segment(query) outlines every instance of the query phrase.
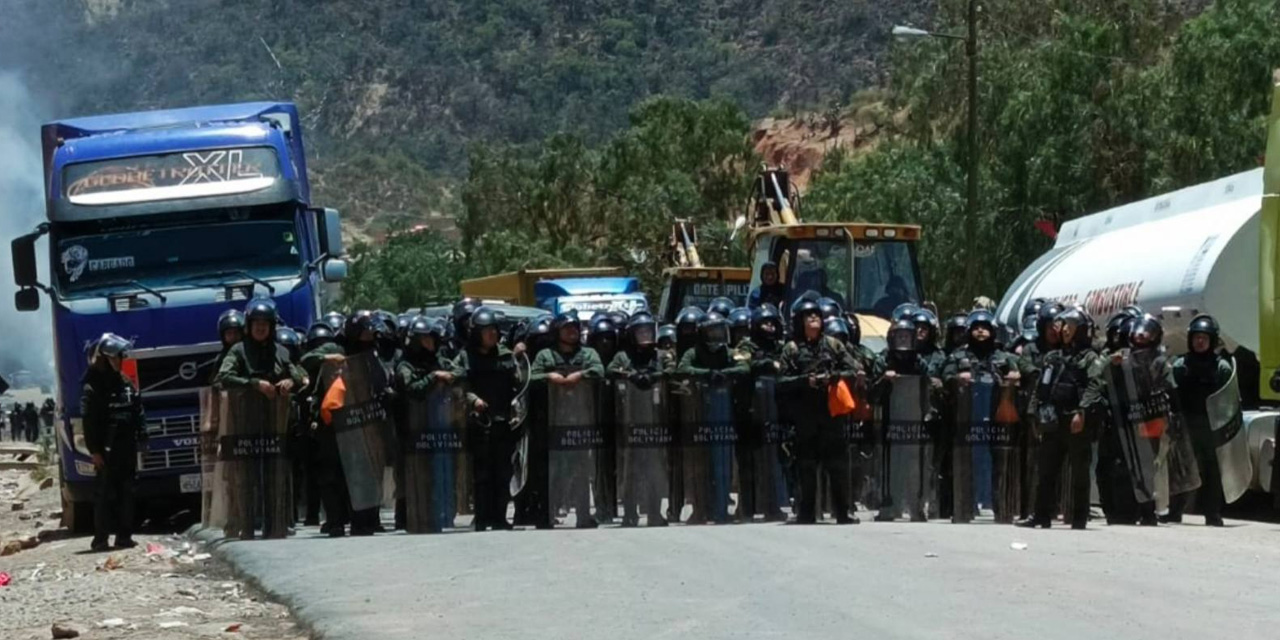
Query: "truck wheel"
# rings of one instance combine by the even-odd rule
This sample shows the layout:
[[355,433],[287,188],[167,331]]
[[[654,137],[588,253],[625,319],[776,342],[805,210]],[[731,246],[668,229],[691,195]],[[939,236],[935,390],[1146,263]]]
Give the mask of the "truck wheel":
[[88,501],[72,502],[64,498],[62,505],[63,509],[62,526],[73,534],[86,534],[93,533],[94,526],[93,521],[93,503]]

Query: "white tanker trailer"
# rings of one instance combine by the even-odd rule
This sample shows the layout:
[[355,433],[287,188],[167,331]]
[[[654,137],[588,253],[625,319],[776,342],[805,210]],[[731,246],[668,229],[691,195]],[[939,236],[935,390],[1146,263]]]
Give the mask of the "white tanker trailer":
[[1037,297],[1084,306],[1101,328],[1112,314],[1133,303],[1162,320],[1166,347],[1175,355],[1186,351],[1186,326],[1194,316],[1207,312],[1219,321],[1226,346],[1236,356],[1241,389],[1246,402],[1245,422],[1254,470],[1252,488],[1270,491],[1280,395],[1271,391],[1267,382],[1280,363],[1280,315],[1276,274],[1280,272],[1280,256],[1276,251],[1280,228],[1280,83],[1273,90],[1273,106],[1269,124],[1267,166],[1080,218],[1063,224],[1053,248],[1030,265],[1014,282],[1003,297],[997,315],[1001,321],[1017,327],[1024,304]]

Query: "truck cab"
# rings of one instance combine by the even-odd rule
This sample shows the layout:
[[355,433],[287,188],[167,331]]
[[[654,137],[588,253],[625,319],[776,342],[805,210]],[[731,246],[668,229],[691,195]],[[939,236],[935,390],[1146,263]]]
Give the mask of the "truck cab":
[[[65,522],[73,530],[88,526],[94,473],[85,444],[79,412],[80,381],[87,367],[85,346],[107,331],[135,341],[125,369],[139,387],[146,414],[149,445],[140,455],[138,492],[141,500],[178,498],[201,491],[198,462],[199,388],[209,383],[220,344],[215,327],[218,315],[255,297],[274,298],[285,325],[305,327],[316,319],[329,283],[341,280],[346,272],[338,215],[333,209],[312,209],[299,113],[293,104],[262,102],[80,118],[49,123],[42,128],[47,221],[12,242],[17,310],[38,310],[42,290],[51,302],[60,422],[54,426],[60,453]],[[38,258],[36,242],[47,235],[47,251]]]
[[751,286],[751,269],[735,267],[672,267],[664,270],[664,285],[660,301],[658,317],[662,324],[673,323],[680,310],[692,305],[704,309],[717,297],[727,297],[733,300],[736,306],[746,306]]

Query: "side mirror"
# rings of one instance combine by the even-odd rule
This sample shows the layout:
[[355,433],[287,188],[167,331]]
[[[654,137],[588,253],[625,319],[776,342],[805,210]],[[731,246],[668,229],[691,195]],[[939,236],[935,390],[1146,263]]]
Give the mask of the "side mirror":
[[15,284],[23,288],[34,287],[38,285],[38,279],[35,242],[39,235],[29,234],[14,239],[11,243],[11,249]]
[[340,214],[337,209],[325,208],[316,210],[321,253],[330,256],[336,257],[344,255],[344,250],[341,232]]
[[330,258],[323,261],[321,265],[321,277],[324,282],[334,283],[345,280],[348,270],[348,264],[346,260],[338,258]]
[[21,312],[26,312],[37,311],[40,306],[40,291],[34,288],[23,288],[15,293],[15,308]]

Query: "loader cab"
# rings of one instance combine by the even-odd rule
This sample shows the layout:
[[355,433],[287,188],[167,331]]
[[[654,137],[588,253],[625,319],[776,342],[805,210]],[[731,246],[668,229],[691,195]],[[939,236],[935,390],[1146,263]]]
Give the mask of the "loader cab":
[[834,299],[848,312],[857,313],[862,319],[864,339],[870,339],[868,346],[874,345],[887,329],[890,312],[904,302],[921,303],[923,296],[916,251],[920,235],[919,226],[852,223],[818,223],[759,227],[751,235],[752,274],[751,289],[761,286],[761,267],[768,262],[778,265],[780,281],[785,285],[787,304],[809,289]]

